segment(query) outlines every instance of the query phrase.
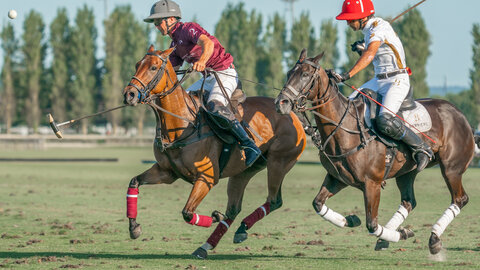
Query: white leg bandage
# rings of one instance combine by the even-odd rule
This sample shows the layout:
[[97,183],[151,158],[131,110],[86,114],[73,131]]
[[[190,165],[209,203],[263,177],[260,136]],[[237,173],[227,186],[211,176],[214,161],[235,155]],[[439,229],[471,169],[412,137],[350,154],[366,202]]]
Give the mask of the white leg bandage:
[[389,229],[380,225],[378,225],[376,231],[370,234],[377,236],[381,239],[391,242],[398,242],[400,239],[400,233],[395,230]]
[[446,228],[460,212],[460,208],[455,204],[451,204],[446,210],[443,214],[441,218],[434,224],[432,228],[432,232],[436,234],[439,238],[441,236]]
[[397,211],[390,220],[384,227],[392,230],[395,230],[404,222],[408,215],[409,214],[407,209],[402,205],[400,205],[398,210]]
[[316,213],[318,214],[333,224],[339,227],[344,227],[347,222],[344,216],[330,209],[324,204],[319,212]]

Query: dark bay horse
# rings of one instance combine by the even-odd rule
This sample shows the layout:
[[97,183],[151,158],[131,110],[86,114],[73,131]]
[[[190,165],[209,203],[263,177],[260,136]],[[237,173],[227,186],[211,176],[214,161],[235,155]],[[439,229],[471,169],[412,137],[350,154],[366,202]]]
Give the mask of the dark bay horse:
[[[157,96],[148,102],[157,116],[157,135],[161,134],[161,142],[154,147],[154,153],[157,163],[141,174],[131,180],[127,194],[127,214],[131,239],[139,238],[142,227],[136,222],[138,189],[140,185],[157,184],[171,184],[180,177],[194,186],[182,211],[183,219],[190,224],[209,228],[213,222],[220,222],[205,244],[198,248],[192,255],[206,259],[208,250],[215,248],[221,238],[226,232],[240,211],[245,188],[252,177],[266,167],[268,171],[268,195],[265,203],[244,219],[234,237],[234,242],[239,243],[247,239],[247,230],[256,222],[282,206],[281,186],[287,172],[293,167],[306,146],[306,136],[301,123],[294,113],[283,115],[276,113],[273,99],[264,97],[248,97],[239,110],[244,120],[255,130],[262,140],[256,137],[255,142],[262,152],[262,156],[250,167],[246,169],[241,150],[237,147],[233,148],[230,159],[220,175],[219,158],[223,148],[223,142],[213,134],[199,110],[200,105],[198,97],[188,94],[179,84],[174,70],[169,60],[169,56],[173,50],[155,51],[151,45],[147,54],[136,64],[136,72],[129,84],[124,90],[124,102],[133,105],[149,101],[149,97]],[[207,194],[223,177],[229,177],[227,190],[228,200],[225,214],[215,211],[209,216],[199,215],[195,211]]]
[[[417,174],[416,165],[407,146],[400,143],[397,153],[392,155],[393,164],[385,179],[394,178],[401,194],[401,201],[399,209],[385,227],[378,224],[377,220],[381,189],[385,174],[387,146],[375,138],[364,125],[363,111],[365,103],[359,99],[351,101],[340,93],[336,84],[328,76],[326,72],[318,63],[324,54],[309,59],[304,49],[296,65],[289,72],[287,82],[275,101],[278,112],[286,114],[298,109],[305,100],[312,100],[312,109],[316,111],[315,120],[321,140],[320,158],[327,173],[321,188],[313,203],[314,210],[325,219],[340,227],[352,227],[360,225],[358,217],[352,215],[345,217],[325,206],[326,200],[348,186],[355,187],[363,191],[366,215],[366,226],[369,232],[379,237],[376,250],[387,247],[389,242],[396,242],[413,236],[413,232],[399,227],[416,205],[414,190],[414,181]],[[451,204],[433,227],[429,242],[429,249],[432,254],[438,253],[442,247],[440,237],[448,225],[468,202],[468,197],[462,185],[462,175],[466,170],[474,155],[474,138],[472,130],[464,115],[449,102],[437,99],[416,100],[424,106],[432,118],[432,128],[426,133],[435,143],[425,139],[435,152],[435,157],[428,167],[438,164],[451,195]],[[359,132],[363,129],[368,132]]]

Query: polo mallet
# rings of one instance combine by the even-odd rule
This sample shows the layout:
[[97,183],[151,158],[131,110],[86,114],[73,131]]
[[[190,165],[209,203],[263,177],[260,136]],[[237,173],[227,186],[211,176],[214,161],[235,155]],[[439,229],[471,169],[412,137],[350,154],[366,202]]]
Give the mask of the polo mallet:
[[57,124],[54,119],[50,112],[47,116],[50,125],[53,131],[58,138],[62,140],[63,136],[59,128],[61,126],[67,125],[88,118],[102,114],[115,110],[128,106],[130,105],[126,104],[114,108],[99,112],[98,112],[94,114],[85,116],[67,121]]

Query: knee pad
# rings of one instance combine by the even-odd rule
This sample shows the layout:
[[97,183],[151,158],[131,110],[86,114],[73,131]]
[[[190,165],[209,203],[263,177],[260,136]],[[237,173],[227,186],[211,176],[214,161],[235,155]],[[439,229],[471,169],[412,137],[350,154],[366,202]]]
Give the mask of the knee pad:
[[401,120],[394,116],[390,114],[386,113],[381,113],[376,119],[376,125],[379,130],[384,134],[396,140],[399,140],[404,136],[405,132],[405,127]]

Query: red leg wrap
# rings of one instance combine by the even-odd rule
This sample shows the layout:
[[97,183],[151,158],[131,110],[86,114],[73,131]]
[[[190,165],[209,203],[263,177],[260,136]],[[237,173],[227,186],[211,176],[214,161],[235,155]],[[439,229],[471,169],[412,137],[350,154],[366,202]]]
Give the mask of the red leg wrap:
[[194,213],[193,216],[193,218],[188,222],[189,224],[204,227],[210,227],[212,223],[212,217],[200,215]]
[[130,218],[136,218],[137,216],[137,199],[139,192],[138,188],[128,188],[127,195],[127,217]]
[[267,202],[258,208],[251,214],[245,218],[244,218],[242,222],[245,223],[248,229],[252,227],[255,223],[270,213],[270,204],[271,203]]
[[207,242],[208,243],[214,248],[215,248],[220,240],[227,231],[232,223],[233,223],[233,220],[229,219],[225,219],[227,220],[224,220],[219,223],[214,231],[208,239]]

